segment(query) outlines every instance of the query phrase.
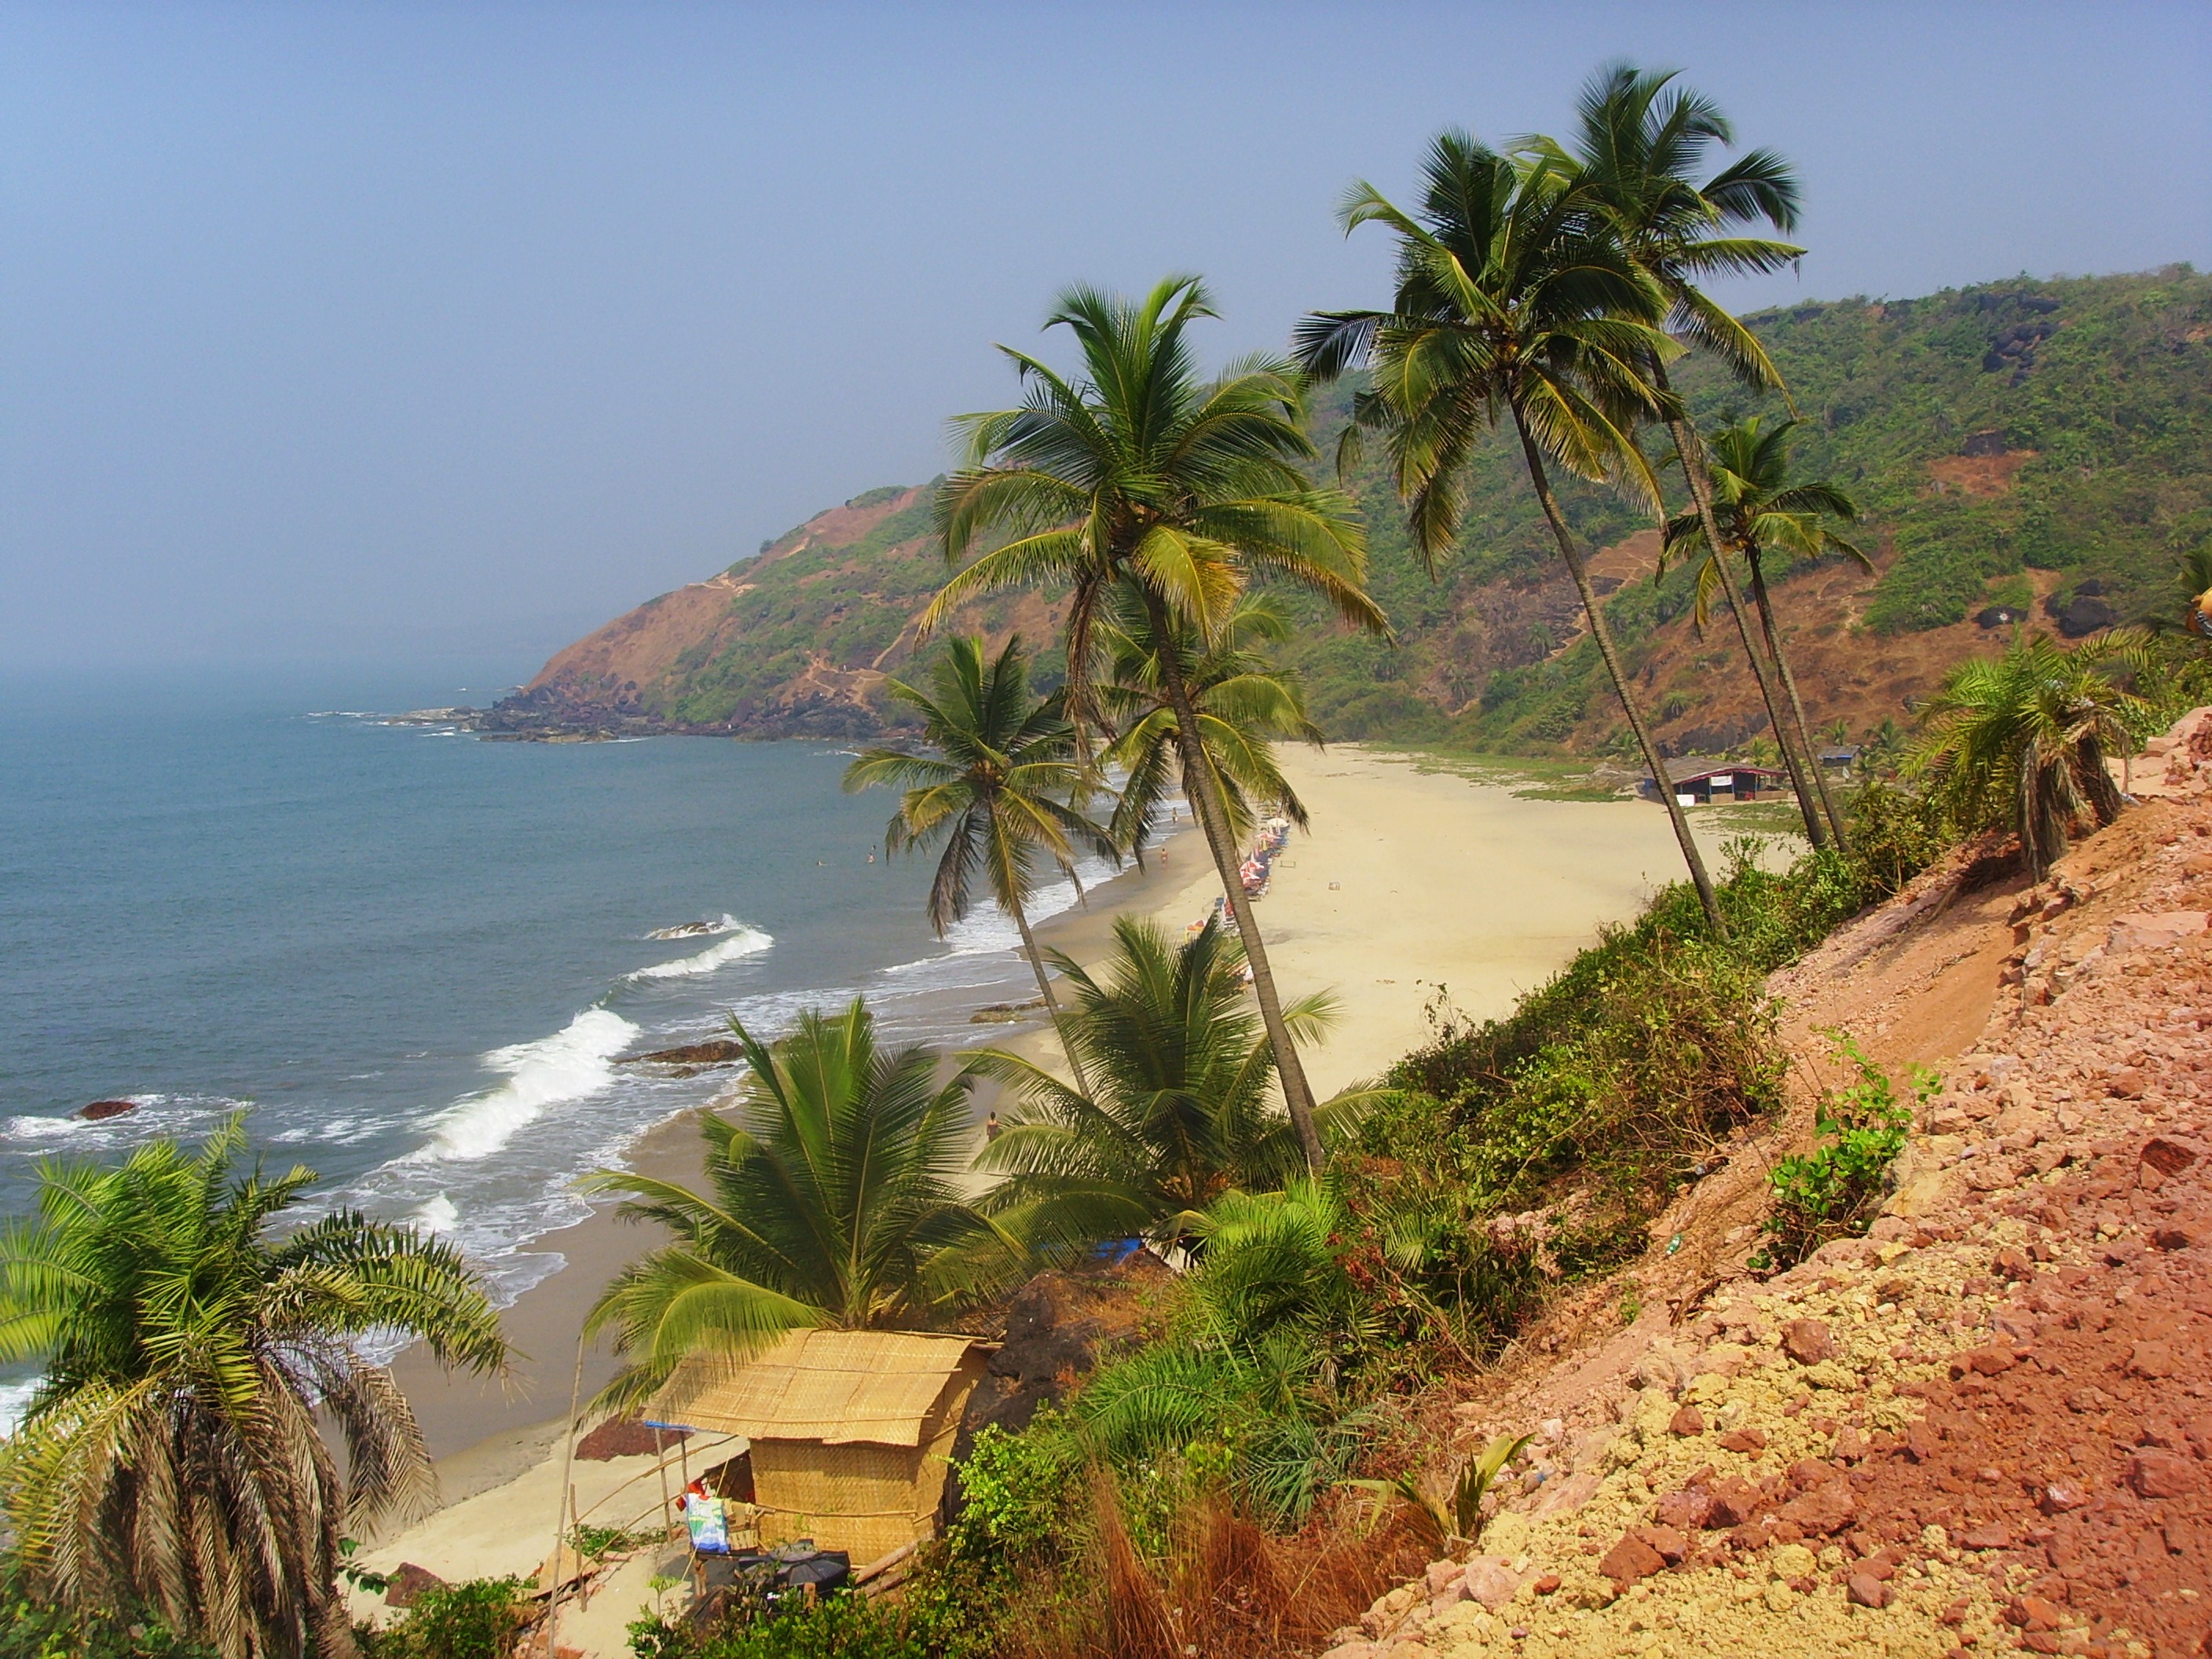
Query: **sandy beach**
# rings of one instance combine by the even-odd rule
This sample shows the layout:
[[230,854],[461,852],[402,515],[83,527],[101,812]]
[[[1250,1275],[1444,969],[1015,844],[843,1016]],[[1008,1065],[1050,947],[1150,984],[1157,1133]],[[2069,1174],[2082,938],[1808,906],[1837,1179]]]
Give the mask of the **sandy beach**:
[[[1414,757],[1346,747],[1286,754],[1284,769],[1312,813],[1313,832],[1293,836],[1256,911],[1285,995],[1328,990],[1340,1009],[1329,1040],[1308,1054],[1310,1076],[1323,1097],[1375,1077],[1428,1036],[1425,1012],[1441,991],[1462,1015],[1495,1015],[1556,969],[1606,922],[1630,916],[1680,868],[1665,815],[1646,802],[1524,799],[1504,781],[1446,769]],[[403,1356],[395,1369],[440,1461],[443,1511],[392,1536],[372,1540],[366,1564],[383,1571],[410,1559],[447,1576],[532,1571],[547,1555],[558,1484],[562,1423],[574,1373],[583,1311],[620,1266],[656,1242],[651,1231],[617,1221],[611,1206],[529,1247],[562,1254],[567,1265],[519,1299],[502,1316],[519,1355],[512,1376],[494,1382],[447,1378],[419,1350]],[[1038,927],[1040,941],[1088,965],[1105,958],[1117,915],[1148,915],[1176,937],[1207,914],[1218,888],[1201,839],[1185,825],[1133,870],[1092,890],[1087,903]],[[629,1165],[688,1182],[700,1174],[699,1142],[690,1114],[657,1127],[631,1150]],[[976,1047],[997,1042],[1053,1065],[1058,1052],[1043,1027],[976,1026]],[[603,1344],[585,1352],[581,1388],[586,1401],[616,1368]],[[1732,829],[1712,812],[1692,817],[1711,859]],[[613,1465],[580,1465],[580,1483],[596,1489],[635,1474]],[[644,1584],[630,1572],[596,1598],[594,1612]],[[606,1626],[614,1637],[635,1609],[635,1595]]]

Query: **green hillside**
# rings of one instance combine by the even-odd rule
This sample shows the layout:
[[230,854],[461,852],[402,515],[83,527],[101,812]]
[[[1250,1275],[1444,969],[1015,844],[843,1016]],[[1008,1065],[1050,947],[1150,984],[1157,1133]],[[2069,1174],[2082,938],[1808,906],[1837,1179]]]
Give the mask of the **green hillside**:
[[[1794,453],[1799,476],[1833,477],[1855,495],[1867,517],[1856,538],[1881,567],[1847,617],[1818,617],[1803,607],[1808,568],[1784,572],[1777,604],[1796,620],[1836,626],[1869,652],[1914,652],[1913,635],[1947,631],[1993,605],[2033,610],[2041,627],[2130,619],[2163,599],[2181,553],[2212,537],[2212,278],[2179,266],[2149,275],[1992,283],[1911,301],[1810,303],[1747,318],[1788,379],[1801,420]],[[1322,722],[1339,735],[1445,739],[1502,752],[1615,735],[1596,652],[1577,636],[1572,596],[1514,448],[1495,438],[1474,460],[1474,505],[1457,556],[1432,585],[1419,570],[1382,469],[1372,459],[1352,481],[1368,511],[1374,587],[1399,628],[1396,644],[1316,636],[1297,649]],[[1659,688],[1680,669],[1733,666],[1717,632],[1700,645],[1688,631],[1686,576],[1653,582],[1648,548],[1612,562],[1633,573],[1608,601],[1608,613],[1639,671]],[[1594,547],[1614,546],[1651,524],[1608,492],[1581,486],[1561,492],[1576,529]],[[1780,397],[1749,397],[1691,362],[1680,376],[1701,428],[1751,413],[1787,414]],[[1952,637],[1925,656],[1930,670],[1968,645]]]
[[[1781,573],[1777,602],[1805,653],[1799,670],[1817,720],[1862,730],[1894,715],[1960,654],[1998,641],[1969,619],[1993,606],[2033,612],[2037,624],[2074,633],[2134,616],[2160,600],[2181,553],[2212,537],[2212,278],[2179,265],[2147,275],[1995,283],[1913,300],[1806,303],[1749,318],[1789,380],[1799,416],[1797,472],[1843,483],[1868,514],[1858,537],[1881,568],[1872,580],[1831,562]],[[863,732],[883,720],[882,679],[912,653],[911,618],[944,576],[927,538],[927,492],[884,489],[820,515],[708,583],[663,597],[566,652],[491,719],[513,729],[609,726],[761,734]],[[1416,564],[1395,501],[1375,458],[1349,481],[1367,510],[1374,588],[1396,626],[1394,641],[1352,637],[1314,613],[1289,655],[1307,675],[1316,715],[1334,736],[1449,743],[1493,752],[1607,748],[1624,735],[1516,451],[1495,438],[1474,458],[1472,502],[1460,549],[1431,581]],[[1612,594],[1607,609],[1672,749],[1728,747],[1762,725],[1749,683],[1717,633],[1700,641],[1690,629],[1686,575],[1654,581],[1650,521],[1607,491],[1569,482],[1562,498]],[[1779,397],[1750,398],[1690,360],[1679,375],[1700,424],[1786,409]],[[1030,596],[994,605],[969,623],[1047,636],[1052,615]],[[1317,438],[1331,453],[1349,393],[1338,389],[1316,413]]]

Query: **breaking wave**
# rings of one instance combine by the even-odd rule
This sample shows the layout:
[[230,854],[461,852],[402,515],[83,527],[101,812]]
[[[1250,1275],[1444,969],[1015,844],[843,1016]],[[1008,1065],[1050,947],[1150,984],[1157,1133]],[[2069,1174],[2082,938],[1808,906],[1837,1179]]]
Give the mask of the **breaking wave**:
[[581,1012],[562,1031],[544,1039],[493,1050],[483,1057],[486,1066],[507,1073],[506,1082],[459,1102],[440,1116],[434,1138],[405,1162],[467,1161],[479,1159],[504,1147],[516,1133],[540,1116],[548,1108],[599,1092],[616,1080],[612,1060],[639,1033],[639,1027],[610,1010],[596,1006]]
[[[773,938],[764,931],[724,919],[729,925],[728,935],[696,955],[647,966],[627,975],[632,981],[646,981],[710,974],[734,961],[763,952],[773,945]],[[670,937],[665,932],[657,937]]]

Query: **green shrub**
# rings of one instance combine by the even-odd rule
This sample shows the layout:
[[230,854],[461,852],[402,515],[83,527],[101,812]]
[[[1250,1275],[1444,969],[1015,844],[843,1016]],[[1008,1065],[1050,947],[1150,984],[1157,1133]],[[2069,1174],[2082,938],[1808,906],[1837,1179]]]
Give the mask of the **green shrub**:
[[1060,1535],[1066,1507],[1079,1487],[1081,1456],[1059,1415],[1047,1407],[1018,1435],[994,1425],[981,1431],[957,1468],[963,1507],[947,1540],[957,1555],[975,1559],[1022,1559],[1050,1554]]
[[17,1561],[12,1555],[0,1556],[0,1659],[213,1659],[213,1650],[173,1635],[150,1614],[76,1614],[52,1607],[33,1595]]
[[1863,873],[1869,901],[1893,895],[1939,859],[1960,837],[1942,806],[1931,799],[1878,781],[1862,787],[1851,803],[1847,822],[1851,860]]
[[[1913,1117],[1911,1107],[1897,1101],[1892,1080],[1848,1038],[1838,1037],[1838,1054],[1859,1073],[1856,1083],[1824,1097],[1816,1116],[1816,1150],[1783,1159],[1770,1174],[1777,1207],[1762,1226],[1771,1243],[1752,1265],[1756,1267],[1792,1266],[1832,1239],[1864,1234],[1882,1200],[1888,1170],[1906,1143]],[[1923,1102],[1941,1086],[1937,1075],[1923,1068],[1914,1072],[1914,1094]]]
[[580,1522],[572,1528],[568,1542],[585,1559],[596,1560],[638,1548],[657,1540],[658,1534],[649,1531],[635,1532],[620,1528]]
[[815,1601],[768,1607],[757,1601],[733,1601],[703,1627],[652,1615],[629,1626],[629,1647],[635,1659],[981,1659],[994,1650],[1009,1589],[999,1575],[986,1575],[934,1548],[923,1553],[897,1606],[847,1592],[835,1592]]
[[528,1616],[520,1579],[511,1577],[470,1580],[425,1588],[400,1620],[380,1631],[362,1630],[364,1651],[369,1659],[507,1659],[514,1652]]

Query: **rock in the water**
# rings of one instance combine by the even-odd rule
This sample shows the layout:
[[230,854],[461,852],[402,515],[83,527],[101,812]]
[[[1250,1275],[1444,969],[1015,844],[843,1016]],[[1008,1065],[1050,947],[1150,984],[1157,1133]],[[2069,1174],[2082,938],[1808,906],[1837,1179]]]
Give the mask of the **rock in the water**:
[[653,1064],[698,1067],[732,1063],[743,1058],[743,1048],[732,1039],[714,1039],[622,1058],[617,1063],[625,1065]]
[[80,1109],[75,1115],[83,1121],[96,1121],[131,1114],[139,1109],[138,1102],[118,1098],[94,1101]]

